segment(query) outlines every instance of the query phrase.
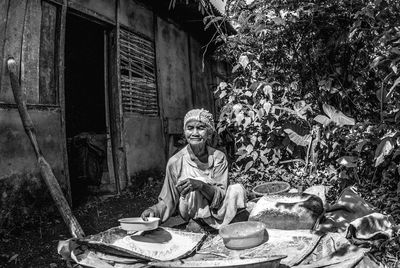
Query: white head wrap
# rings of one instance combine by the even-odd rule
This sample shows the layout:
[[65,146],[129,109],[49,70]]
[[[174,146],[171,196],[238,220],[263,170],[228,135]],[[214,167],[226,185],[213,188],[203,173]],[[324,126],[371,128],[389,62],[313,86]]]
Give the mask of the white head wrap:
[[196,120],[206,124],[214,133],[215,130],[213,116],[210,112],[204,109],[193,109],[188,112],[187,113],[184,118],[184,128],[185,128],[187,123],[192,120]]

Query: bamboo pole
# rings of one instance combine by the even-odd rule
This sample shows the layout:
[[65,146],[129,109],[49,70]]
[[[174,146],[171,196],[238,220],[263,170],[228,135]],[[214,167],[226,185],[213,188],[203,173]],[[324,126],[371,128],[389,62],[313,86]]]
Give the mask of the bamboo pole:
[[44,157],[38,144],[33,123],[28,112],[26,104],[26,99],[23,93],[18,78],[15,58],[9,58],[7,61],[7,65],[10,77],[11,85],[15,101],[17,105],[18,109],[24,129],[30,140],[35,152],[40,172],[60,213],[70,232],[73,237],[84,237],[84,233],[83,230],[74,216],[70,207],[54,174],[49,164]]

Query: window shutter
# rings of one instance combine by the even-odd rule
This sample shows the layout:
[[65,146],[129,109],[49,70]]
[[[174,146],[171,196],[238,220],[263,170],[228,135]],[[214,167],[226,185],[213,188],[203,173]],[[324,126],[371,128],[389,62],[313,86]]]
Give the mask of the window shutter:
[[122,101],[123,109],[125,113],[132,113],[150,116],[158,116],[158,101],[156,83],[155,53],[153,42],[125,29],[121,28],[120,31],[120,71],[121,79]]

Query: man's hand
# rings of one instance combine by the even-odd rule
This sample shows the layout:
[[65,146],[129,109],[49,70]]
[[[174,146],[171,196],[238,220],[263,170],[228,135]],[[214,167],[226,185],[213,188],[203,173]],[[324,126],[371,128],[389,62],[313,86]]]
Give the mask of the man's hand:
[[153,209],[149,208],[145,210],[144,210],[141,215],[141,218],[145,221],[149,220],[148,219],[148,217],[155,217],[155,213]]
[[177,184],[178,191],[179,191],[181,196],[185,196],[187,194],[192,191],[200,190],[203,188],[203,184],[204,184],[202,181],[193,179],[184,179],[186,180],[179,181]]

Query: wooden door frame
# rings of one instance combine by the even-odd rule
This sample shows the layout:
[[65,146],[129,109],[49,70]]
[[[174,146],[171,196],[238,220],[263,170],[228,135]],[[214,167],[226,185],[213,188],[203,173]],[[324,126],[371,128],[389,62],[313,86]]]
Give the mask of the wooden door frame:
[[65,45],[66,21],[67,13],[77,15],[96,23],[103,25],[107,33],[108,44],[104,44],[108,51],[104,62],[107,73],[104,74],[107,80],[107,93],[105,97],[108,102],[106,117],[109,128],[111,140],[112,162],[114,172],[113,176],[115,180],[117,195],[126,185],[127,180],[126,177],[126,157],[123,142],[123,118],[121,102],[121,94],[119,84],[119,50],[118,46],[119,36],[119,29],[118,24],[111,23],[92,16],[74,8],[68,7],[68,0],[63,0],[60,15],[60,26],[58,48],[59,46],[58,62],[57,66],[58,70],[59,101],[61,110],[61,134],[63,141],[63,159],[66,179],[68,186],[68,200],[71,204],[71,195],[69,171],[68,159],[66,141],[65,102],[65,76],[64,72],[65,64],[65,57],[64,53]]
[[65,120],[65,75],[64,71],[65,67],[65,34],[66,24],[67,4],[67,0],[63,0],[61,5],[60,20],[58,35],[58,50],[57,48],[58,56],[56,57],[58,60],[56,66],[56,74],[58,74],[58,99],[60,107],[61,117],[61,135],[62,145],[61,143],[62,150],[64,169],[64,174],[66,182],[67,188],[67,194],[66,198],[70,206],[72,206],[72,197],[69,170],[67,150],[67,144]]
[[109,101],[110,109],[110,125],[112,150],[113,156],[115,177],[117,194],[120,194],[122,190],[128,186],[126,155],[126,149],[125,151],[123,132],[124,134],[124,122],[122,104],[122,100],[120,70],[120,50],[119,46],[120,40],[120,32],[119,13],[120,5],[119,0],[115,0],[115,6],[115,27],[110,31],[109,57],[109,75],[110,103]]

